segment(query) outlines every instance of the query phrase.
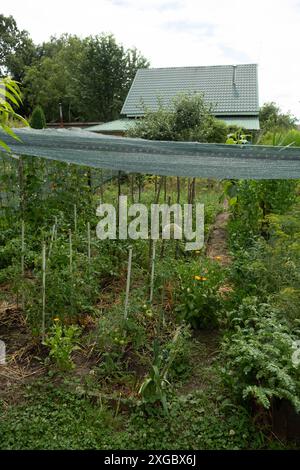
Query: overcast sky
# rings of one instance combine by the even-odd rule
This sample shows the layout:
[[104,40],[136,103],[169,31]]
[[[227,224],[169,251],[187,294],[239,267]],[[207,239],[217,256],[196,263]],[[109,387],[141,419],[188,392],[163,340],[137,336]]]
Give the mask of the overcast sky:
[[152,67],[254,63],[259,64],[259,81],[260,103],[267,101],[276,101],[284,111],[290,110],[300,119],[300,0],[113,0],[53,0],[46,2],[39,0],[15,0],[1,6],[1,13],[14,16],[20,29],[27,29],[36,43],[48,40],[51,35],[59,35],[66,32],[82,37],[103,32],[114,34],[117,40],[127,47],[136,46],[150,61]]

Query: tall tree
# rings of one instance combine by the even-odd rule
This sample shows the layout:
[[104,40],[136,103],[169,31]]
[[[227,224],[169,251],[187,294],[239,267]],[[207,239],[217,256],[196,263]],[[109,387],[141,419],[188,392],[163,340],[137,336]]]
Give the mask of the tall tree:
[[46,117],[48,121],[57,121],[59,118],[59,103],[62,103],[64,114],[64,120],[69,121],[79,117],[85,104],[80,102],[79,84],[78,82],[79,70],[85,45],[85,42],[75,36],[64,35],[63,37],[58,39],[52,38],[50,43],[44,43],[42,47],[39,61],[30,67],[27,67],[24,79],[24,94],[32,109],[37,105],[41,105],[45,111]]
[[84,117],[93,120],[109,121],[118,117],[129,88],[132,81],[138,68],[144,68],[150,66],[145,58],[138,53],[136,49],[130,50],[124,50],[123,46],[117,43],[115,39],[112,35],[101,35],[94,37],[88,37],[87,43],[81,67],[80,95],[82,100],[85,104]]
[[138,68],[148,66],[146,59],[138,53],[136,49],[124,50],[123,46],[118,44],[112,35],[91,37],[82,40],[75,36],[64,35],[59,38],[54,38],[38,47],[39,60],[31,66],[26,68],[24,80],[25,87],[24,94],[32,108],[38,104],[44,108],[47,120],[56,121],[59,117],[59,103],[62,102],[64,118],[67,121],[76,119],[83,120],[107,121],[118,117],[129,88]]
[[22,80],[25,72],[25,67],[32,64],[36,57],[36,48],[27,31],[18,29],[15,19],[11,16],[7,17],[1,14],[0,15],[0,72],[2,76],[7,74],[11,75],[13,79],[20,81]]

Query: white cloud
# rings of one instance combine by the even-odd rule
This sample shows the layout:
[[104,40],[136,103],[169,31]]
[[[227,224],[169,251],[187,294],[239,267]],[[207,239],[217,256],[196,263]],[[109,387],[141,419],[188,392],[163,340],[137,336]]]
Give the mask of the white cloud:
[[36,42],[46,40],[52,35],[67,32],[81,36],[111,31],[126,47],[136,46],[151,62],[152,66],[172,66],[241,63],[259,63],[260,102],[275,101],[286,111],[290,110],[300,118],[300,63],[299,59],[300,39],[299,29],[300,19],[300,0],[253,0],[249,2],[238,0],[172,0],[89,0],[83,2],[51,0],[45,8],[45,3],[37,0],[16,0],[10,5],[2,6],[2,14],[12,14],[17,20],[19,27],[27,29]]

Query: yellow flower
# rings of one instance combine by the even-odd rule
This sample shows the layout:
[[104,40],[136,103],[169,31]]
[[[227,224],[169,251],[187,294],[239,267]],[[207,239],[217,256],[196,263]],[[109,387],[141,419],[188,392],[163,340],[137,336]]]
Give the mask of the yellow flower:
[[53,319],[54,322],[58,322],[61,320],[57,317]]
[[221,261],[222,260],[222,256],[215,256],[214,259],[218,261]]
[[194,276],[194,279],[198,281],[205,281],[208,279],[206,277],[200,276]]

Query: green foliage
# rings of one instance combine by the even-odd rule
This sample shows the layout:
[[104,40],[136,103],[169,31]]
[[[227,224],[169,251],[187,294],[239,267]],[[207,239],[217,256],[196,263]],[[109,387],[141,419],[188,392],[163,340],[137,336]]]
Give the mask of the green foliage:
[[279,321],[278,312],[269,305],[259,303],[256,298],[246,298],[238,309],[230,313],[230,323],[233,329],[224,340],[223,349],[224,366],[222,370],[226,385],[232,389],[232,393],[244,399],[251,397],[265,408],[270,408],[272,399],[276,398],[280,399],[284,398],[290,401],[299,412],[300,408],[299,388],[300,384],[300,369],[292,361],[294,346],[297,336],[292,333],[284,320]]
[[30,126],[35,129],[44,129],[46,126],[46,120],[44,112],[41,106],[36,106],[33,111],[32,115],[30,119]]
[[148,66],[147,60],[134,49],[125,50],[122,45],[118,44],[112,35],[102,35],[81,39],[79,37],[66,34],[58,38],[52,38],[50,42],[44,44],[38,48],[40,59],[27,68],[24,79],[25,91],[25,97],[32,108],[36,103],[40,103],[46,111],[46,118],[50,121],[57,121],[59,117],[59,103],[62,103],[63,113],[65,121],[77,120],[106,121],[117,118],[129,88],[138,68],[143,68]]
[[18,29],[15,19],[11,16],[7,17],[0,13],[0,76],[3,74],[12,76],[14,80],[21,81],[24,75],[25,67],[31,65],[35,58],[36,54],[35,47],[27,31]]
[[181,396],[172,400],[168,415],[161,413],[159,408],[156,413],[146,415],[139,407],[128,415],[114,417],[115,411],[107,409],[105,404],[92,405],[87,399],[76,394],[76,382],[62,387],[44,382],[26,390],[25,401],[17,405],[0,408],[0,449],[5,450],[17,450],[32,449],[51,450],[104,449],[108,450],[119,449],[137,450],[144,449],[155,450],[186,449],[196,450],[245,449],[257,449],[266,448],[267,442],[262,433],[257,431],[247,411],[243,408],[235,405],[224,395],[215,393],[209,398],[206,392],[198,390],[186,396]]
[[188,263],[178,266],[177,273],[180,283],[178,293],[176,311],[179,317],[191,324],[193,328],[200,328],[209,329],[218,327],[221,316],[223,302],[219,290],[224,279],[224,274],[217,262],[206,262],[198,260],[195,264]]
[[260,123],[260,127],[263,132],[272,131],[278,131],[287,130],[295,128],[296,122],[297,120],[295,116],[291,115],[291,113],[283,113],[277,105],[273,102],[269,102],[264,104],[260,109],[259,117]]
[[287,131],[270,131],[263,135],[260,140],[260,144],[266,145],[281,146],[285,146],[300,147],[300,131],[295,129]]
[[228,196],[233,215],[233,219],[231,225],[231,231],[236,242],[242,245],[251,242],[252,237],[259,235],[263,235],[267,237],[269,231],[268,216],[272,213],[282,214],[291,208],[296,199],[297,180],[240,180],[238,181],[228,181],[225,185],[225,194]]
[[151,140],[176,141],[222,142],[224,143],[228,133],[227,126],[222,122],[213,117],[211,106],[206,105],[201,94],[192,95],[180,94],[174,99],[170,110],[164,107],[161,102],[157,111],[153,112],[145,109],[145,115],[143,119],[137,120],[134,127],[128,131],[128,135],[132,137],[138,137]]
[[50,348],[49,356],[54,360],[56,365],[61,371],[65,371],[70,370],[74,368],[74,364],[71,357],[72,352],[79,348],[77,344],[80,334],[80,330],[78,326],[72,325],[68,326],[60,324],[58,317],[55,322],[45,340],[45,345]]
[[[0,80],[0,127],[9,135],[15,139],[19,140],[12,130],[9,125],[9,119],[15,119],[21,121],[24,125],[28,125],[25,119],[15,112],[14,107],[18,108],[22,102],[20,89],[18,83],[14,81],[8,77],[7,77]],[[10,153],[10,150],[6,143],[0,140],[0,146]]]
[[239,145],[244,144],[248,144],[249,142],[249,140],[247,139],[251,138],[251,134],[246,134],[243,130],[239,129],[234,132],[235,133],[228,134],[228,137],[226,141],[226,144],[236,145],[239,144]]
[[162,405],[165,413],[168,414],[167,397],[167,391],[166,389],[169,384],[166,377],[167,366],[163,367],[162,364],[163,358],[160,352],[159,344],[157,338],[154,341],[154,358],[151,367],[149,375],[143,382],[139,390],[139,394],[140,394],[142,398],[144,403],[153,405],[159,401]]
[[[284,215],[273,215],[268,217],[269,229],[269,235],[268,240],[260,238],[247,247],[240,247],[235,253],[235,259],[231,268],[231,279],[237,287],[236,295],[239,299],[246,295],[256,295],[266,302],[271,295],[273,300],[278,307],[284,317],[289,319],[292,323],[299,317],[299,309],[296,308],[299,303],[300,263],[300,233],[299,212],[296,207],[290,214]],[[231,234],[235,242],[237,236],[233,231]]]
[[119,425],[119,421],[114,419],[111,413],[103,407],[92,406],[88,401],[81,398],[64,387],[60,388],[55,385],[47,383],[41,383],[32,389],[28,389],[26,402],[9,409],[7,414],[4,410],[0,410],[0,448],[8,450],[13,449],[51,449],[55,450],[109,448],[113,442],[114,428]]
[[189,336],[189,329],[185,326],[178,327],[171,342],[163,349],[160,347],[158,339],[156,337],[153,344],[153,361],[150,368],[150,373],[143,382],[139,390],[139,392],[145,404],[154,404],[158,402],[162,404],[164,412],[168,415],[168,407],[167,398],[170,386],[170,384],[167,378],[175,361],[178,360],[178,356],[182,356],[182,350],[186,341]]

